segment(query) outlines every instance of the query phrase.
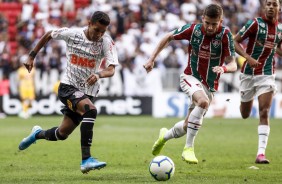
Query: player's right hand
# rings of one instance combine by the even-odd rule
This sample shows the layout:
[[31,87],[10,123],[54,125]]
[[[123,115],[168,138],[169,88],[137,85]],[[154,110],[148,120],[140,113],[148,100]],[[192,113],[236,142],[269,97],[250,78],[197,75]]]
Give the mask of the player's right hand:
[[247,61],[251,68],[255,68],[259,66],[261,63],[254,59],[255,58],[250,57],[250,59],[249,57]]
[[27,61],[24,63],[22,64],[25,66],[29,73],[30,73],[33,67],[33,62],[34,58],[30,57],[28,57]]

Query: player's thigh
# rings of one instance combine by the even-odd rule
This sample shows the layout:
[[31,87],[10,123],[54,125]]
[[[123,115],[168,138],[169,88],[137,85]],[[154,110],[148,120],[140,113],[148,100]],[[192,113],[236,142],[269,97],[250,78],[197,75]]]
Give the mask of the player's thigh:
[[61,83],[59,87],[58,94],[58,96],[61,102],[71,111],[76,113],[81,116],[86,112],[90,110],[91,109],[95,108],[93,104],[93,101],[94,97],[89,96],[80,91],[76,88],[74,86]]
[[191,75],[181,74],[180,77],[180,86],[183,92],[189,96],[191,100],[192,104],[191,104],[190,108],[194,108],[195,105],[201,105],[201,107],[203,102],[207,105],[204,105],[206,109],[208,107],[212,100],[214,95],[213,94],[213,93],[208,90],[199,80],[192,76]]
[[192,96],[193,101],[196,105],[201,106],[203,105],[207,107],[205,107],[206,109],[209,105],[210,104],[210,100],[204,90],[199,90],[195,92]]
[[80,114],[81,115],[82,115],[92,109],[95,109],[95,107],[91,100],[89,98],[85,98],[81,100],[77,103],[76,110],[76,112]]
[[[204,97],[204,98],[208,98],[207,95],[206,93],[205,95],[205,88],[202,84],[198,79],[191,75],[181,74],[180,77],[180,86],[183,92],[188,95],[191,99],[192,100],[197,100],[199,98],[198,95],[193,95],[197,92],[201,93]],[[194,98],[196,99],[193,99]]]
[[269,109],[271,105],[273,97],[277,90],[277,85],[276,87],[275,79],[274,75],[267,75],[263,76],[258,76],[257,79],[257,86],[256,93],[258,97],[259,105],[259,109]]
[[259,108],[260,110],[265,109],[270,109],[272,102],[272,98],[273,100],[274,93],[273,91],[269,91],[269,92],[264,93],[258,96]]
[[240,109],[241,113],[248,114],[251,112],[253,104],[253,100],[247,102],[243,102],[241,101]]

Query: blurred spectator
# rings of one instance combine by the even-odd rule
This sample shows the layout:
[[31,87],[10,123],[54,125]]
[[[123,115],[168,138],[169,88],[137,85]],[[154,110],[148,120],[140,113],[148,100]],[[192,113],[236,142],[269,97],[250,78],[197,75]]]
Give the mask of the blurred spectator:
[[23,64],[27,60],[28,56],[27,55],[23,55],[22,57],[21,55],[20,62],[22,63],[21,67],[17,70],[19,85],[19,91],[20,97],[22,104],[22,110],[19,114],[19,117],[26,119],[30,117],[32,115],[29,113],[29,109],[32,107],[32,102],[35,98],[35,90],[34,83],[35,69],[34,69],[29,73]]
[[30,4],[32,3],[28,0],[23,0],[22,3],[23,3],[21,17],[21,21],[25,21],[24,22],[29,20],[32,19],[32,16],[34,8],[33,4]]
[[6,114],[4,113],[3,106],[4,106],[3,101],[3,97],[4,95],[8,95],[9,93],[9,83],[8,76],[4,75],[3,78],[0,78],[0,119],[2,119],[6,117]]
[[178,61],[178,57],[175,51],[175,47],[174,49],[173,46],[170,52],[166,58],[165,58],[163,62],[165,67],[168,68],[180,68],[181,66],[179,62]]
[[1,11],[0,14],[0,33],[2,34],[6,32],[7,30],[8,23],[6,18],[2,13]]
[[196,3],[193,3],[192,0],[184,0],[184,3],[180,6],[181,12],[181,14],[184,20],[188,23],[192,23],[196,21],[197,19],[197,10]]

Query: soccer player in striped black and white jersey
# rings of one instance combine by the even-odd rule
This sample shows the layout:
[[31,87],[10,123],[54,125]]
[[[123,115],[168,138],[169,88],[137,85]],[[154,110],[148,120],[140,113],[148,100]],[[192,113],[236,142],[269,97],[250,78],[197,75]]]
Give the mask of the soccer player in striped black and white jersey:
[[153,69],[154,61],[163,48],[172,40],[189,40],[188,51],[188,57],[187,66],[184,72],[180,77],[180,84],[181,88],[191,99],[192,104],[189,108],[186,119],[177,123],[169,130],[162,128],[158,139],[153,146],[152,150],[152,154],[155,155],[159,154],[164,145],[169,139],[182,137],[187,133],[186,143],[183,150],[182,155],[183,160],[189,163],[197,164],[198,162],[194,152],[194,141],[198,131],[201,127],[204,115],[208,109],[213,97],[213,93],[217,91],[219,79],[222,73],[237,71],[237,65],[235,61],[235,50],[231,32],[224,26],[222,26],[223,16],[223,11],[221,6],[217,4],[211,4],[205,8],[202,18],[202,23],[197,24],[189,23],[178,29],[165,35],[162,39],[145,65],[144,68],[149,72]]
[[[278,0],[264,0],[264,14],[262,17],[258,17],[248,21],[242,28],[235,37],[234,41],[236,52],[246,59],[242,67],[240,77],[240,89],[241,101],[240,110],[243,119],[249,118],[251,112],[254,98],[256,96],[258,97],[259,111],[258,140],[258,151],[255,163],[262,164],[268,164],[269,160],[264,157],[270,131],[269,120],[269,112],[272,102],[273,97],[276,91],[275,76],[275,62],[274,57],[277,52],[282,57],[282,52],[279,47],[282,39],[282,24],[278,22],[278,16],[281,9],[281,2]],[[246,50],[242,49],[240,43],[247,39],[248,41]]]
[[[45,139],[50,141],[65,140],[81,122],[80,128],[81,134],[81,151],[82,155],[81,170],[83,173],[87,173],[91,170],[102,168],[106,166],[106,162],[101,162],[91,156],[90,149],[92,143],[93,129],[97,114],[97,111],[93,103],[94,99],[98,93],[99,89],[99,79],[113,76],[115,72],[115,68],[118,64],[117,51],[113,41],[106,31],[110,23],[110,18],[105,12],[97,11],[92,16],[87,27],[83,28],[63,28],[47,32],[39,41],[29,54],[29,58],[24,64],[29,72],[32,70],[35,56],[40,50],[50,39],[62,40],[66,41],[67,49],[66,53],[68,61],[64,76],[59,85],[58,96],[61,101],[65,106],[62,110],[64,116],[61,125],[44,131],[40,126],[35,126],[29,136],[23,139],[19,146],[20,151],[27,148],[38,139]],[[100,71],[99,70],[100,65],[103,60],[105,60],[106,68]]]

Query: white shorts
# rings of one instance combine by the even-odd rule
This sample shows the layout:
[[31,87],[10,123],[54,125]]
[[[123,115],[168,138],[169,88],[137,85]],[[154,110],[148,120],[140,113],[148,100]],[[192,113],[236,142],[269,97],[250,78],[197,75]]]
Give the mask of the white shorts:
[[209,100],[209,102],[211,102],[213,98],[214,95],[212,91],[211,93],[206,86],[201,83],[198,79],[191,75],[187,75],[183,73],[183,74],[180,75],[180,86],[183,92],[189,96],[191,101],[191,106],[188,108],[191,109],[195,107],[195,105],[192,99],[192,95],[197,91],[203,91],[206,96]]
[[273,91],[275,94],[277,90],[277,87],[275,83],[275,75],[248,75],[241,73],[240,76],[240,90],[241,102],[248,102],[253,100],[255,96],[259,96],[265,93]]

